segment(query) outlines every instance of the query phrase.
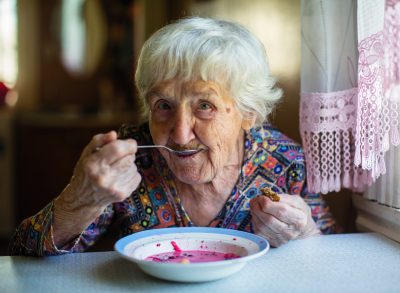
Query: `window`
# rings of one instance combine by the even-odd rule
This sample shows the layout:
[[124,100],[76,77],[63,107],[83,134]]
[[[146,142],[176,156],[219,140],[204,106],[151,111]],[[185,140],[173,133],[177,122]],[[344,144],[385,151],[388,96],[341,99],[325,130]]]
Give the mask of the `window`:
[[4,83],[7,87],[12,88],[16,85],[18,71],[17,50],[17,6],[16,4],[17,0],[1,0],[0,3],[0,81]]
[[76,73],[80,73],[82,65],[84,62],[85,43],[86,35],[84,19],[83,18],[84,0],[71,0],[65,1],[62,1],[62,49],[63,47],[62,56],[64,64],[70,72]]

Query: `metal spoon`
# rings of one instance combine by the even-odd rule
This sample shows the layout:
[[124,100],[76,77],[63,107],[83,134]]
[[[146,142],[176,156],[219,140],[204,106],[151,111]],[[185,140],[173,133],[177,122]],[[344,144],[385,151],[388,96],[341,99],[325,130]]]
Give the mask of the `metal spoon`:
[[[137,147],[138,149],[153,148],[163,148],[177,155],[191,155],[200,151],[205,150],[203,149],[196,149],[180,150],[182,151],[172,149],[166,146],[162,145],[138,145]],[[100,150],[102,148],[100,147],[96,147],[95,150],[96,152]]]
[[141,145],[137,146],[138,149],[151,148],[163,148],[171,152],[172,153],[179,155],[190,155],[198,152],[205,149],[196,149],[180,150],[182,151],[172,149],[166,146],[162,145]]

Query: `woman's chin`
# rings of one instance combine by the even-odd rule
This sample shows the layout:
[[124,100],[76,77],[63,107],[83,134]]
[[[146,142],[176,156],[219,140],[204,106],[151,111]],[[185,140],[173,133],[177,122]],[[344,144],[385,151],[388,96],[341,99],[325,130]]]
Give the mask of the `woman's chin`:
[[176,178],[181,182],[187,184],[201,184],[206,183],[211,181],[211,176],[205,176],[204,174],[200,174],[195,172],[191,172],[187,170],[179,170],[179,171],[175,173]]

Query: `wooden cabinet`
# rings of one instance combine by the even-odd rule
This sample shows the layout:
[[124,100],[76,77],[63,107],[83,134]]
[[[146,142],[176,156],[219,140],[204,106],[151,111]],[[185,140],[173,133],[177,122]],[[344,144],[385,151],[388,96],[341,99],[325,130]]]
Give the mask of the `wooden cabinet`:
[[14,215],[13,211],[14,207],[13,196],[14,195],[13,188],[13,169],[14,165],[13,160],[13,112],[5,110],[0,110],[0,238],[9,238],[14,228]]

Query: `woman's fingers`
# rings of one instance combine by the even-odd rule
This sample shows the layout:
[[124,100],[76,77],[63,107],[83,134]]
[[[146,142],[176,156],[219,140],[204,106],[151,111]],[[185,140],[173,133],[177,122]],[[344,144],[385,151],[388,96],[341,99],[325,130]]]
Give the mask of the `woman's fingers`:
[[281,199],[279,202],[275,202],[263,196],[259,196],[253,200],[258,202],[263,213],[264,214],[268,214],[273,216],[280,221],[286,223],[290,227],[301,230],[307,223],[307,214],[306,207],[301,205],[301,201],[300,204],[297,199],[298,195],[290,195],[280,194]]
[[280,194],[281,200],[278,202],[274,202],[266,197],[260,196],[253,198],[250,202],[250,206],[252,217],[252,221],[254,232],[268,239],[273,246],[278,246],[283,244],[292,239],[298,238],[306,229],[310,219],[309,210],[303,208],[302,201],[298,200],[297,195],[292,195]]
[[252,214],[254,214],[257,219],[264,225],[267,229],[277,233],[278,232],[289,229],[289,225],[285,222],[277,218],[273,215],[268,213],[265,213],[262,208],[258,203],[258,207],[253,207],[252,210]]
[[118,139],[115,130],[107,133],[95,135],[87,146],[83,152],[81,157],[75,168],[73,177],[71,181],[72,186],[78,191],[75,196],[79,197],[88,204],[93,203],[108,204],[112,202],[122,201],[131,195],[140,183],[141,177],[135,164],[135,156],[137,149],[137,144],[135,140],[131,139],[123,140]]
[[117,139],[117,134],[114,130],[104,134],[98,134],[93,137],[91,141],[85,149],[83,156],[86,157],[93,156],[97,160],[101,160],[101,163],[111,165],[122,158],[128,155],[135,154],[137,150],[137,145],[136,141],[132,139],[128,139],[124,140]]
[[116,140],[109,143],[101,147],[98,151],[93,154],[95,156],[100,160],[101,160],[103,164],[112,165],[118,161],[122,159],[127,156],[136,154],[137,149],[137,145],[136,141],[132,139],[126,140]]
[[270,225],[265,225],[265,220],[259,218],[259,214],[255,213],[252,213],[252,222],[254,233],[263,237],[267,239],[273,247],[278,247],[286,243],[294,237],[291,234],[292,232],[284,226],[283,227],[284,223],[280,222],[276,219],[273,219],[272,215],[270,221]]
[[110,166],[100,169],[96,182],[101,189],[108,192],[113,197],[113,202],[122,201],[126,198],[129,197],[133,190],[135,190],[139,184],[141,180],[141,176],[138,172],[136,165],[134,163],[135,155],[129,155],[115,162]]
[[[102,190],[114,195],[119,199],[124,199],[130,195],[140,182],[137,177],[140,175],[135,164],[135,156],[134,152],[136,151],[136,142],[133,144],[126,143],[125,141],[115,141],[108,145],[103,146],[103,148],[92,156],[86,163],[85,168],[92,181]],[[114,143],[113,147],[109,145]]]
[[117,140],[117,133],[114,131],[110,131],[110,132],[102,134],[97,134],[93,136],[90,142],[85,149],[84,152],[87,155],[96,152],[100,149],[105,145],[113,141]]
[[309,207],[299,195],[281,194],[280,195],[279,194],[281,203],[285,203],[288,205],[292,207],[303,211],[305,207]]

